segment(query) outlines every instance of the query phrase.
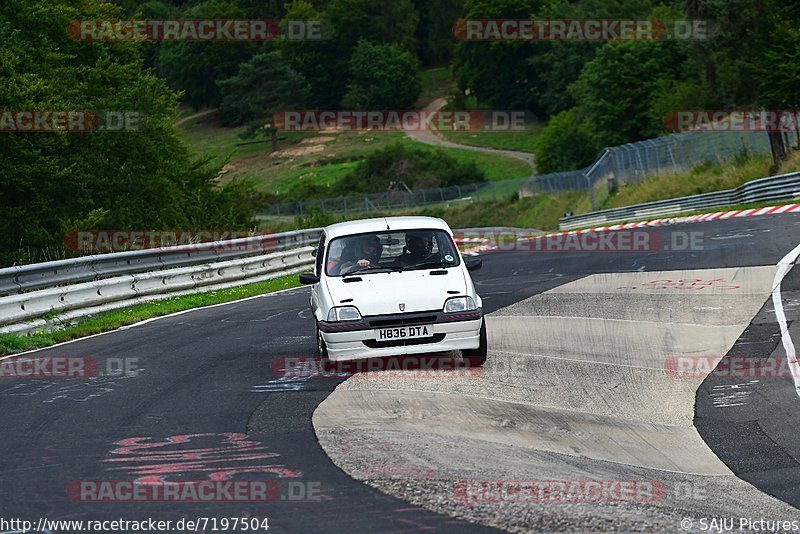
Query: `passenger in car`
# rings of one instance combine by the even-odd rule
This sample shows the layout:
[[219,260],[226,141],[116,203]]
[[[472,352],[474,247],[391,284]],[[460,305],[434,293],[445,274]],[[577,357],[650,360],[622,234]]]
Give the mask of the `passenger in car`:
[[408,232],[405,236],[406,245],[402,254],[397,258],[396,262],[403,266],[413,265],[436,259],[438,254],[432,254],[433,246],[433,237],[432,232]]

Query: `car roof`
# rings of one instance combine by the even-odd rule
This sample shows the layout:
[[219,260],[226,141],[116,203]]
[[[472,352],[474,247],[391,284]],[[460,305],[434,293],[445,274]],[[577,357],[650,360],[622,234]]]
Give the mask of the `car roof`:
[[425,229],[436,229],[443,230],[452,236],[452,232],[446,222],[439,218],[419,216],[405,216],[401,217],[395,217],[375,218],[343,222],[334,224],[324,228],[328,240],[335,238],[348,235],[394,230]]

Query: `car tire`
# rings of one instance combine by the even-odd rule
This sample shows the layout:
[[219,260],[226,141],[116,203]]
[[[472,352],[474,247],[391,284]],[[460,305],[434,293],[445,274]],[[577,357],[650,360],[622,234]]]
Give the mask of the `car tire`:
[[480,342],[478,349],[472,349],[462,350],[462,356],[468,363],[470,367],[480,367],[484,365],[487,359],[488,347],[486,327],[485,319],[483,320],[479,336]]
[[317,323],[315,321],[315,332],[316,352],[318,357],[323,361],[327,360],[328,356],[327,348],[324,341]]

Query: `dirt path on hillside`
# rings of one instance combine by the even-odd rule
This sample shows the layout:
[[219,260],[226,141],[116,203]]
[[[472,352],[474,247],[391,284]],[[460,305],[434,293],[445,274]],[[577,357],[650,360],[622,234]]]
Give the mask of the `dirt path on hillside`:
[[[445,139],[437,134],[433,131],[421,130],[406,130],[404,133],[414,140],[428,145],[476,151],[501,155],[525,161],[531,167],[531,173],[528,178],[535,176],[534,154],[518,151],[497,149],[460,144]],[[427,105],[424,109],[426,111],[438,111],[444,107],[447,103],[446,99],[442,98],[438,98]]]
[[178,120],[173,125],[178,126],[194,119],[209,115],[216,112],[218,109],[209,109],[189,115]]

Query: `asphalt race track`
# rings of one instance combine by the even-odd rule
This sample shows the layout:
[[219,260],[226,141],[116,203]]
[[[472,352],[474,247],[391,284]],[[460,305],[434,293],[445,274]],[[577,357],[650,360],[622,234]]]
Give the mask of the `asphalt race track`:
[[[207,518],[268,518],[272,532],[409,532],[425,530],[463,532],[491,530],[470,520],[514,530],[545,528],[568,530],[577,526],[560,522],[542,523],[526,514],[505,522],[502,509],[486,519],[460,510],[451,502],[438,505],[430,499],[454,501],[449,495],[415,497],[415,478],[385,469],[382,476],[393,483],[363,483],[351,477],[353,466],[338,456],[334,465],[320,444],[311,419],[326,398],[357,388],[359,381],[334,375],[292,380],[283,375],[285,358],[314,356],[313,324],[308,309],[307,287],[233,303],[191,311],[25,355],[82,357],[97,363],[98,374],[89,378],[0,378],[0,424],[3,434],[0,458],[0,517],[57,520],[171,520]],[[768,300],[773,267],[800,243],[800,215],[785,214],[647,229],[664,245],[644,252],[553,252],[499,251],[482,254],[484,269],[473,274],[486,313],[500,313],[495,323],[537,343],[548,343],[548,334],[569,324],[572,337],[586,340],[575,360],[590,361],[593,351],[614,351],[592,341],[592,334],[575,329],[591,319],[570,311],[570,303],[603,282],[605,274],[647,281],[648,273],[716,269],[754,268],[743,273],[756,286],[743,307],[723,296],[723,315],[742,315],[744,334],[721,319],[703,329],[704,306],[694,306],[690,318],[698,328],[674,346],[690,350],[689,341],[714,334],[733,345],[725,357],[746,354],[785,358],[772,304]],[[791,520],[799,517],[800,493],[800,402],[791,376],[747,384],[744,402],[719,402],[719,378],[699,380],[684,392],[696,397],[695,427],[712,452],[701,458],[661,455],[657,467],[630,442],[623,454],[580,440],[586,428],[534,446],[553,458],[614,463],[623,457],[626,466],[670,472],[683,461],[693,476],[724,477],[716,456],[738,477],[731,482],[740,491],[764,492],[764,502]],[[187,482],[201,480],[269,480],[276,493],[270,503],[231,499],[226,502],[104,501],[75,490],[83,482],[118,484],[135,480],[147,482]],[[331,413],[339,418],[338,455],[376,459],[405,454],[377,442],[345,441],[349,413]],[[690,406],[644,406],[653,428],[676,430],[663,441],[687,442],[677,425]],[[790,332],[796,343],[800,336],[794,321],[800,312],[800,274],[792,270],[783,282],[783,301]],[[606,523],[581,523],[580,528],[645,528],[651,524],[645,511],[616,525],[610,511]],[[401,387],[372,380],[357,395],[376,399]],[[488,468],[528,443],[497,443],[498,456],[481,455]],[[594,306],[627,320],[623,301],[597,296]],[[512,320],[521,309],[541,328],[534,334]],[[724,510],[725,495],[707,495],[708,509]],[[536,406],[537,420],[551,424],[554,412]],[[666,307],[652,311],[664,325],[674,322]],[[546,306],[548,316],[564,320],[545,322],[536,306]],[[702,247],[682,247],[689,232]],[[428,380],[427,388],[443,390],[445,381]],[[547,515],[552,503],[531,513]],[[513,413],[528,417],[531,407]],[[551,366],[547,372],[558,373],[565,367]],[[526,422],[509,418],[509,427]],[[554,407],[562,400],[554,397],[547,400]],[[570,396],[566,383],[559,395]]]

